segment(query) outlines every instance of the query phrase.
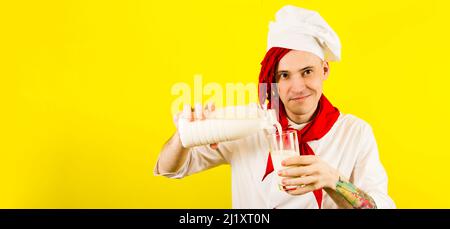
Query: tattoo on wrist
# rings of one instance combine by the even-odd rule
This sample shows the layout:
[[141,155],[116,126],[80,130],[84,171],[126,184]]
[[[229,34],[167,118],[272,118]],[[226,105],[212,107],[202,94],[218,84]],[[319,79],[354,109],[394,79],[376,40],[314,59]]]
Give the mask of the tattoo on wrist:
[[346,181],[343,181],[340,176],[339,179],[337,183],[336,184],[336,192],[340,194],[353,208],[362,209],[377,209],[376,205],[374,201],[371,197],[351,183]]

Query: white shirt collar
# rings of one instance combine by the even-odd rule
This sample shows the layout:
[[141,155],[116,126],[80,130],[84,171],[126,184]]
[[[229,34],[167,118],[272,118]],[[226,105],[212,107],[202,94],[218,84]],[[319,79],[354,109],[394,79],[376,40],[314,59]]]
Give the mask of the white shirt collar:
[[291,128],[298,130],[300,130],[306,126],[309,122],[304,123],[300,124],[298,124],[294,122],[288,118],[287,117],[288,121],[288,126]]

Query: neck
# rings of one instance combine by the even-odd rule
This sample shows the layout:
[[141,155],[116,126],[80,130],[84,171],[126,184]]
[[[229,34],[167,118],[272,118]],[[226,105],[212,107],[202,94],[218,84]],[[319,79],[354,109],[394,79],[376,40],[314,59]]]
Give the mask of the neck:
[[316,108],[310,112],[305,114],[299,114],[301,115],[294,114],[287,110],[286,109],[286,113],[289,119],[295,123],[298,124],[302,124],[311,121],[315,116],[317,112],[318,105],[316,105]]

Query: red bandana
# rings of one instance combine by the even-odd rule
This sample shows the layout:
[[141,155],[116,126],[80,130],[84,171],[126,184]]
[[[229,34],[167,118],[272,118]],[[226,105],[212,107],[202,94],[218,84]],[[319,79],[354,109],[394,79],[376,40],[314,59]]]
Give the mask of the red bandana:
[[[307,143],[307,142],[317,140],[323,137],[332,127],[338,118],[339,116],[339,110],[332,105],[322,93],[314,118],[305,127],[297,131],[301,155],[315,155],[313,151]],[[271,88],[270,84],[275,82],[275,77],[279,62],[283,56],[287,54],[290,50],[285,48],[273,47],[266,54],[261,64],[262,65],[259,80],[260,83],[265,83],[268,85],[260,84],[259,89],[259,94],[260,104],[263,105],[267,98],[268,102],[267,109],[271,109],[271,95],[277,90]],[[288,129],[288,121],[285,109],[283,103],[279,100],[279,121],[283,130]],[[265,173],[262,180],[274,170],[270,154],[269,154]],[[321,209],[322,199],[322,189],[314,190],[313,192],[319,207]],[[263,88],[265,86],[268,88]]]

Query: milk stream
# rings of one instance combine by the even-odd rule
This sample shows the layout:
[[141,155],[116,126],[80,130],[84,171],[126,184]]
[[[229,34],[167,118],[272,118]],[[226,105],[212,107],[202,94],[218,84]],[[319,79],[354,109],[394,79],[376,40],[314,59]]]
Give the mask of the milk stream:
[[280,136],[279,139],[279,149],[282,150],[283,150],[284,147],[283,146],[282,128],[280,123],[278,122],[277,122],[274,124],[277,130],[278,135]]
[[[206,119],[191,122],[185,119],[179,119],[178,124],[178,130],[182,144],[185,148],[234,140],[254,134],[263,129],[270,130],[274,130],[274,125],[281,134],[281,125],[278,123],[275,111],[274,109],[263,110],[255,104],[251,104],[247,106],[226,107],[215,111],[207,115]],[[282,145],[282,139],[280,138],[281,147]]]

